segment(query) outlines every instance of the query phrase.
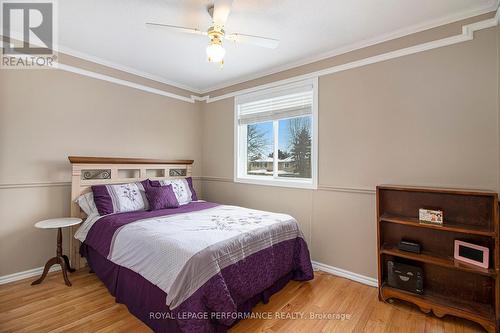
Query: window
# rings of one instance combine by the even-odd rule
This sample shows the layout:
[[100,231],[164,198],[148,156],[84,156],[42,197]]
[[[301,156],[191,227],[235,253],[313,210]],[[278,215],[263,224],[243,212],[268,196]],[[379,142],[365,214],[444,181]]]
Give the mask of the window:
[[310,80],[239,96],[235,99],[235,181],[240,182],[271,185],[310,188],[316,187],[317,143],[317,80]]

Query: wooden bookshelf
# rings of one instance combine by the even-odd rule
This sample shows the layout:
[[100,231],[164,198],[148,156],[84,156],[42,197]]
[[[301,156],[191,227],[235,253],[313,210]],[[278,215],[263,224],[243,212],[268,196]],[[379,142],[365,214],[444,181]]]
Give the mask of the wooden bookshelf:
[[[397,185],[382,185],[377,187],[377,223],[379,299],[383,301],[398,299],[416,304],[425,313],[433,312],[436,316],[453,315],[477,322],[489,332],[499,332],[500,315],[499,234],[498,197],[496,192],[470,190],[409,187]],[[390,260],[422,267],[424,278],[424,293],[420,295],[392,287],[387,284],[387,263]],[[486,269],[454,260],[454,239],[461,240],[488,247],[490,251],[490,267]],[[442,226],[432,224],[420,223],[418,219],[418,208],[437,209],[444,211],[444,221]],[[397,244],[402,239],[412,240],[421,244],[422,250],[419,254],[399,250]]]

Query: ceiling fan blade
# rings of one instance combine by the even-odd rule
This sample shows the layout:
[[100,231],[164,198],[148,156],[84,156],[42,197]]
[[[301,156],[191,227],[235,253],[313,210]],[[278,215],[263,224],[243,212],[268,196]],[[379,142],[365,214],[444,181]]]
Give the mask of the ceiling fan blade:
[[215,24],[220,26],[224,26],[226,22],[232,7],[233,0],[214,0],[214,4],[213,15],[212,19]]
[[258,36],[245,34],[236,33],[232,33],[225,36],[226,39],[231,41],[251,44],[267,48],[274,49],[278,47],[280,41],[276,39]]
[[165,24],[155,23],[151,22],[147,22],[146,25],[156,27],[166,28],[170,30],[179,32],[186,33],[201,35],[207,35],[207,32],[202,31],[196,28],[191,28],[178,26]]

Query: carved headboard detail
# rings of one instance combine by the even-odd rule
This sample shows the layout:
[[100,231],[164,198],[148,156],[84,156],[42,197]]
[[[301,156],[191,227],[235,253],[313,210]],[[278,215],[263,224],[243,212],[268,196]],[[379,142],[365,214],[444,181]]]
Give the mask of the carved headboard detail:
[[[191,169],[192,169],[193,160],[171,160],[132,158],[94,157],[68,156],[72,166],[71,209],[71,216],[74,217],[86,218],[85,214],[75,202],[79,196],[91,190],[92,185],[106,184],[127,183],[139,181],[149,178],[154,180],[169,179],[188,177],[192,175]],[[75,226],[70,229],[69,248],[69,255],[71,263],[77,269],[85,265],[85,260],[79,256],[79,252],[80,242],[73,237],[79,226]]]

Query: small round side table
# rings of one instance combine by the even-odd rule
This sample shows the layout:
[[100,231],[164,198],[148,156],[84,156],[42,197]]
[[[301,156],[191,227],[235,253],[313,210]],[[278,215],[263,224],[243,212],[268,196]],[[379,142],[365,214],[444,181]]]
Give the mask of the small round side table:
[[69,260],[67,256],[62,254],[62,228],[71,226],[79,224],[83,221],[79,218],[56,218],[41,221],[36,223],[35,226],[36,228],[45,229],[58,229],[57,240],[56,256],[48,260],[45,265],[44,270],[42,276],[30,285],[36,285],[41,283],[45,278],[51,266],[55,264],[60,264],[61,268],[64,279],[67,286],[71,286],[71,282],[69,280],[67,275],[67,271],[72,272],[76,270],[70,267]]

